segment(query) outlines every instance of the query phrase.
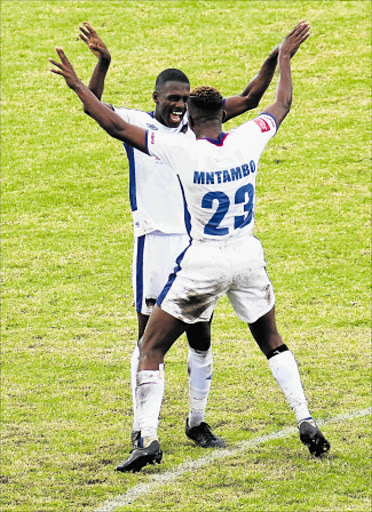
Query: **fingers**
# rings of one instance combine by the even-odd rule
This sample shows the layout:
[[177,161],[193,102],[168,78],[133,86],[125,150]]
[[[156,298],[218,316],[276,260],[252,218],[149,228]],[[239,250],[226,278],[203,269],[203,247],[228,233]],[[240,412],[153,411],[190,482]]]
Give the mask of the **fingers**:
[[60,62],[52,58],[48,58],[49,62],[55,66],[54,68],[50,69],[50,71],[56,74],[63,76],[65,80],[67,85],[72,89],[80,82],[73,68],[62,49],[57,47],[56,51],[60,59]]
[[80,26],[79,29],[82,32],[79,35],[80,39],[84,41],[89,47],[91,50],[92,48],[90,45],[90,41],[94,40],[98,38],[98,36],[96,32],[87,22],[83,22],[84,26]]
[[[50,63],[51,63],[55,66],[61,70],[64,70],[66,65],[72,66],[71,65],[68,60],[62,49],[57,47],[56,50],[56,51],[58,55],[61,60],[61,62],[59,62],[54,59],[50,58],[48,59]],[[55,70],[53,71],[59,73],[57,72],[59,71]]]
[[310,24],[307,22],[303,20],[297,24],[289,34],[288,36],[291,36],[297,33],[302,33],[300,32],[308,31],[310,28]]
[[300,31],[300,35],[303,36],[308,36],[310,33],[310,25],[308,25],[304,27],[303,30]]
[[62,48],[57,47],[56,50],[56,51],[62,62],[62,64],[66,63],[70,63],[69,62]]
[[300,30],[298,34],[299,44],[302,44],[310,35],[310,31],[309,33],[310,27],[310,25],[306,25],[302,30]]
[[55,69],[51,68],[50,71],[56,74],[64,75],[62,74],[64,73],[60,70],[63,70],[63,68],[62,64],[55,60],[51,58],[48,58],[49,62],[58,68],[60,69]]
[[80,26],[79,29],[85,36],[89,38],[89,36],[94,36],[96,35],[96,31],[86,22],[82,22],[84,26]]
[[308,32],[310,29],[310,25],[308,22],[302,21],[304,22],[299,23],[296,28],[296,32],[301,35]]
[[[308,37],[309,33],[310,28],[310,24],[304,20],[301,20],[284,39],[281,44],[288,43],[296,41],[300,41],[299,45],[300,44]],[[308,34],[305,38],[304,34]],[[301,40],[303,36],[305,39]]]
[[79,34],[79,37],[87,44],[88,44],[88,40],[83,34]]
[[303,23],[306,23],[305,20],[301,20],[290,32],[288,35],[288,36],[292,36],[298,29]]
[[287,36],[287,39],[290,44],[291,40],[294,43],[299,45],[309,37],[310,25],[309,23],[303,21],[298,24],[292,32],[292,33]]
[[87,30],[93,34],[96,34],[95,30],[86,22],[83,22],[83,23]]
[[310,33],[306,34],[303,38],[302,37],[301,44],[310,36]]
[[85,27],[84,29],[81,25],[79,28],[79,29],[87,38],[89,35],[89,31],[85,30]]
[[51,63],[55,66],[61,68],[62,68],[62,65],[58,62],[51,58],[48,59],[50,63]]
[[64,76],[63,72],[59,70],[51,68],[50,71],[56,74],[58,74],[62,76]]
[[310,35],[310,24],[303,20],[298,23],[290,33],[286,36],[281,44],[280,51],[282,53],[289,53],[291,59],[294,56],[301,45]]

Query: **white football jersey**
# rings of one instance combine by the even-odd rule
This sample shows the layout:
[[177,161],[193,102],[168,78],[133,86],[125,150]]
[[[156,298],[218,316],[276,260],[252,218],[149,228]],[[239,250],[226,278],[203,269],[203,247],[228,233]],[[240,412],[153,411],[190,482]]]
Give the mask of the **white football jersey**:
[[[158,231],[165,233],[185,234],[184,210],[182,192],[176,175],[167,163],[139,151],[131,146],[124,143],[129,163],[129,189],[134,229],[134,235],[138,237],[151,232]],[[187,127],[188,119],[187,112],[178,128],[170,128],[157,121],[153,114],[125,108],[114,108],[115,112],[125,121],[148,130],[164,134],[179,134],[195,140],[195,134]]]
[[167,163],[179,177],[184,198],[186,227],[191,238],[196,240],[221,239],[239,235],[241,233],[252,234],[254,225],[255,189],[259,158],[267,143],[275,134],[277,130],[276,120],[270,115],[263,113],[256,118],[225,134],[221,134],[219,140],[202,139],[166,136],[158,131],[149,130],[147,134],[147,146],[149,154]]

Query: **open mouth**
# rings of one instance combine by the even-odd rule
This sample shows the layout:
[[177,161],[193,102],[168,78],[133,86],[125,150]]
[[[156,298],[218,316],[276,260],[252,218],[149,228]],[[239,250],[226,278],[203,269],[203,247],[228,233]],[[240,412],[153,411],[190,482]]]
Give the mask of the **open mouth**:
[[170,118],[172,123],[180,123],[183,117],[184,113],[183,111],[182,111],[175,110],[170,113]]

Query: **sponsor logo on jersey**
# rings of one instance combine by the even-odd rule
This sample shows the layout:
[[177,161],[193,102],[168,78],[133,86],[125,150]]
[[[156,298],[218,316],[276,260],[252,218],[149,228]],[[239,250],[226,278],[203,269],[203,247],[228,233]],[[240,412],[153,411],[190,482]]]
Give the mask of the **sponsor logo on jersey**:
[[253,120],[259,127],[262,133],[265,132],[270,131],[270,127],[268,123],[265,119],[261,118],[257,118]]
[[151,132],[151,136],[150,141],[151,144],[155,144],[155,133],[153,132]]
[[155,126],[155,125],[147,123],[147,127],[150,129],[155,131],[159,129]]

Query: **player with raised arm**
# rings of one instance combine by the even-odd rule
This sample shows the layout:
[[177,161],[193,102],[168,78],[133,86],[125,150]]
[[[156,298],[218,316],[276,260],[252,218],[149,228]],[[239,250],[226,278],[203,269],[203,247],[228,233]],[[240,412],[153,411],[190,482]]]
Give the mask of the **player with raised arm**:
[[188,102],[190,124],[196,136],[194,140],[166,136],[151,130],[145,130],[127,123],[99,101],[80,81],[62,50],[56,49],[61,61],[49,60],[57,67],[51,71],[63,75],[68,86],[78,95],[85,108],[107,133],[149,154],[166,161],[178,176],[184,193],[187,225],[190,236],[189,246],[178,257],[176,267],[159,297],[140,343],[140,358],[138,367],[136,395],[142,442],[117,469],[124,472],[140,470],[145,465],[161,461],[162,453],[157,434],[159,414],[164,392],[164,356],[175,341],[189,325],[201,320],[208,321],[219,297],[226,293],[239,318],[247,322],[254,338],[267,359],[271,370],[296,416],[301,440],[315,456],[328,452],[330,445],[317,426],[309,411],[296,361],[292,353],[284,343],[277,329],[275,317],[275,298],[272,285],[268,277],[261,243],[253,234],[256,177],[260,155],[290,110],[292,97],[291,59],[309,35],[309,24],[301,21],[285,39],[279,50],[279,78],[275,101],[256,118],[227,133],[222,133],[223,103],[221,94],[212,87],[199,87],[192,91]]
[[[137,150],[129,144],[124,143],[129,163],[130,175],[129,189],[134,231],[133,269],[132,278],[138,325],[138,341],[142,336],[151,312],[162,289],[173,269],[175,260],[187,245],[189,238],[185,228],[182,192],[177,177],[167,164]],[[186,424],[186,435],[197,444],[206,448],[223,447],[224,441],[214,434],[205,420],[205,412],[212,381],[213,364],[210,321],[189,325],[186,331],[189,348],[187,363],[189,382],[190,409]],[[150,128],[160,133],[194,137],[193,131],[189,130],[186,105],[190,92],[190,84],[186,75],[178,69],[167,69],[160,73],[156,81],[153,97],[156,109],[152,112],[145,112],[122,107],[118,108],[108,105],[126,121],[146,129]],[[271,81],[277,64],[278,47],[276,46],[265,61],[256,77],[250,81],[242,94],[224,99],[225,121],[256,107]],[[98,99],[102,98],[105,80],[111,61],[111,55],[105,43],[91,25],[85,22],[80,28],[80,37],[98,59],[88,86]],[[135,390],[139,351],[137,343],[131,357],[131,377],[134,416],[133,420],[132,441],[134,448],[140,439],[139,427],[135,404]]]

